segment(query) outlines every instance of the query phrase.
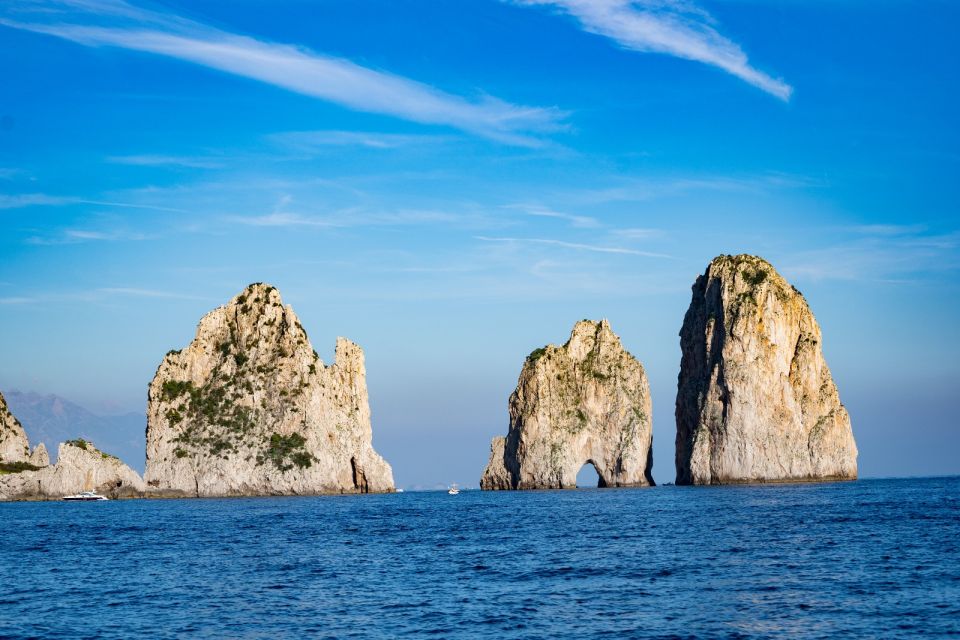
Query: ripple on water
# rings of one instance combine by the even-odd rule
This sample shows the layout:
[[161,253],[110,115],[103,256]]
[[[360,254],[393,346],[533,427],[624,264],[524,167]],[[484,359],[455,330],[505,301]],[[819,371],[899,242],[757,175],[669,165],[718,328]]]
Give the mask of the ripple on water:
[[454,501],[442,492],[296,499],[121,501],[64,509],[57,503],[0,504],[0,637],[77,638],[76,611],[84,611],[83,632],[90,637],[462,637],[723,637],[944,636],[960,632],[960,478],[805,485],[511,493],[464,492]]

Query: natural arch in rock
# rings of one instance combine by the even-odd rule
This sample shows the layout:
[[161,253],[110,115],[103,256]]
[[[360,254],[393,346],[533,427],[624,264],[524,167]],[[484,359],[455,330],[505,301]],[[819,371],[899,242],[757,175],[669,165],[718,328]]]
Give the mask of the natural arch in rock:
[[581,466],[576,478],[576,484],[577,488],[601,488],[606,487],[605,479],[598,472],[596,466],[592,460],[588,460]]
[[567,343],[559,347],[551,345],[535,350],[526,358],[516,389],[509,400],[510,426],[508,436],[494,438],[489,462],[481,480],[481,488],[490,490],[523,489],[576,488],[578,471],[587,460],[594,466],[603,486],[653,486],[651,445],[652,429],[649,387],[642,364],[624,349],[606,320],[598,322],[584,320],[576,324]]

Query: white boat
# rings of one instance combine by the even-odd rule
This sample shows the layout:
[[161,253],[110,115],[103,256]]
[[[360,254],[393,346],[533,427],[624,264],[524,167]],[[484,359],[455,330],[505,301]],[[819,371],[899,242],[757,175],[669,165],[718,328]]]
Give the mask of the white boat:
[[98,494],[92,491],[85,491],[78,494],[63,497],[63,501],[108,501],[107,497]]
[[458,495],[460,491],[457,484],[452,484],[448,489],[448,494],[453,495]]

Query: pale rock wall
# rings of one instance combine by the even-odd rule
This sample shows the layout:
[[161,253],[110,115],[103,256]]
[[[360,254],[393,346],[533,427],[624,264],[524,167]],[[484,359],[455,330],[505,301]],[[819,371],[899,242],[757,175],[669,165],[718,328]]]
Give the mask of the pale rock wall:
[[493,438],[490,459],[481,479],[481,488],[491,490],[565,488],[576,487],[576,475],[584,464],[590,462],[597,470],[600,486],[652,486],[652,417],[649,385],[642,365],[624,349],[607,321],[596,322],[585,320],[576,324],[567,343],[560,347],[551,345],[533,352],[524,363],[516,389],[509,400],[510,426],[508,436]]
[[291,307],[284,305],[275,287],[254,283],[229,302],[202,317],[194,340],[184,350],[169,352],[160,365],[148,393],[147,460],[145,478],[149,486],[196,496],[215,496],[387,492],[395,490],[391,467],[373,450],[363,351],[351,341],[338,337],[333,365],[323,365]]
[[101,452],[92,443],[81,441],[72,441],[59,444],[57,464],[34,471],[25,471],[0,476],[0,500],[57,499],[84,491],[95,491],[108,497],[130,497],[141,496],[147,487],[137,473],[114,456]]
[[25,432],[21,424],[10,412],[5,398],[0,393],[0,462],[28,462],[30,457],[29,443]]
[[803,296],[761,258],[744,255],[716,257],[694,284],[692,299],[680,333],[682,356],[676,404],[676,484],[721,484],[725,483],[854,479],[857,475],[857,453],[850,422],[821,351],[821,331]]

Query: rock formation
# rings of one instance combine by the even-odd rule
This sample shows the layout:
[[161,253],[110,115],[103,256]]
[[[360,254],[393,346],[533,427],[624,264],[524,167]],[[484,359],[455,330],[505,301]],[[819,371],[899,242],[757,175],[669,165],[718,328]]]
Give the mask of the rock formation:
[[676,484],[715,484],[752,482],[854,479],[857,475],[857,451],[849,419],[822,354],[820,329],[803,296],[761,258],[744,255],[716,257],[694,284],[692,299],[680,333],[682,358],[676,405]]
[[[28,438],[22,425],[10,412],[5,398],[0,393],[0,463],[28,463],[32,462]],[[45,446],[41,451],[34,454],[37,460],[42,460],[47,456]],[[49,463],[48,458],[44,465]]]
[[166,354],[149,388],[146,479],[149,486],[196,496],[268,495],[393,491],[392,468],[373,450],[363,351],[349,340],[337,338],[334,364],[325,366],[312,347],[292,308],[284,305],[275,287],[254,283],[228,303],[203,316],[194,339],[185,350]]
[[607,321],[596,322],[584,320],[576,324],[567,343],[560,347],[549,345],[530,354],[524,363],[517,386],[509,401],[510,425],[507,437],[495,437],[492,443],[490,459],[481,479],[481,488],[489,490],[575,488],[577,473],[585,463],[591,463],[596,469],[601,487],[652,485],[652,432],[651,403],[648,382],[642,365],[624,349]]
[[[0,500],[34,500],[56,499],[83,491],[95,491],[110,498],[142,496],[146,488],[138,474],[114,456],[100,451],[91,443],[80,439],[59,444],[58,460],[55,465],[37,469],[28,467],[21,471],[0,475]],[[46,458],[46,449],[39,445],[31,463],[40,463]]]
[[35,447],[30,456],[28,461],[31,465],[39,467],[45,467],[50,465],[50,461],[48,452],[44,443],[41,442]]

